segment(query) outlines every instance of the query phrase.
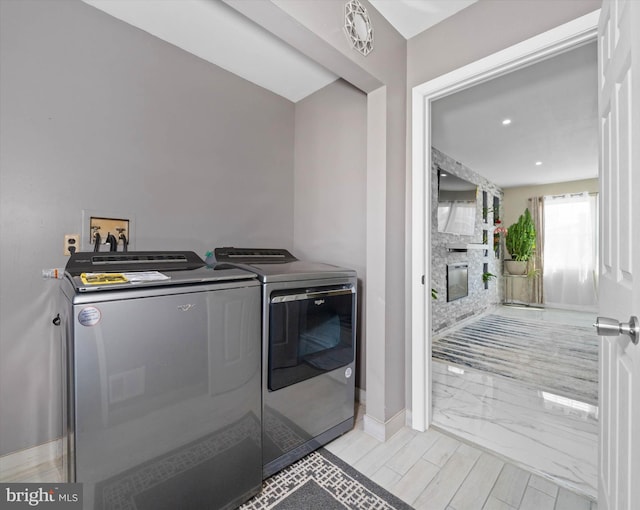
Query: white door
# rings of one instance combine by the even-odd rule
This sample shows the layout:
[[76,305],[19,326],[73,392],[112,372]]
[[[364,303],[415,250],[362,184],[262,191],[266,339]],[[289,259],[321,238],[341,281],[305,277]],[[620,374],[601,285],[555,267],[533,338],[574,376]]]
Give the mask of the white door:
[[[600,315],[627,322],[632,314],[640,317],[640,61],[640,3],[636,0],[604,0],[598,32],[599,56],[599,100],[601,159],[601,210]],[[599,494],[598,505],[599,510],[631,510],[640,508],[640,345],[634,345],[628,336],[601,337],[600,366],[600,410]]]

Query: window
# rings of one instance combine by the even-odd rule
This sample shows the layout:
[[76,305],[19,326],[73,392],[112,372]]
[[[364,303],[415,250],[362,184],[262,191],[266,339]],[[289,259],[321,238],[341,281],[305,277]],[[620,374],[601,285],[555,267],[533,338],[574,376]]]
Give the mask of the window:
[[597,307],[597,285],[598,277],[597,242],[598,238],[597,225],[597,196],[586,193],[544,197],[544,291],[546,304],[568,307]]

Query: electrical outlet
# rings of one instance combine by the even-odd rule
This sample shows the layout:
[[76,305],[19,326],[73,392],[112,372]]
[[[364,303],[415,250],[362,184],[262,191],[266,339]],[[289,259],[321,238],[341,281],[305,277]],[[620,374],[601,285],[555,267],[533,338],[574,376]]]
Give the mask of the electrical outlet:
[[80,234],[67,234],[64,236],[64,240],[63,255],[69,256],[74,253],[80,250]]

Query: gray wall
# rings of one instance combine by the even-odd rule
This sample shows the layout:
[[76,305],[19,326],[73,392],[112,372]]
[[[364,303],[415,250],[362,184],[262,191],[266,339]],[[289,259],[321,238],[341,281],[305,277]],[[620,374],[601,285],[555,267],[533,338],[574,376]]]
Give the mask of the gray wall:
[[364,292],[366,245],[366,141],[367,99],[364,93],[342,80],[338,80],[312,95],[298,102],[295,107],[294,252],[300,258],[321,261],[355,269],[358,273],[359,283],[359,300],[357,386],[365,390],[364,323],[362,316]]
[[600,8],[602,0],[519,0],[515,1],[493,0],[481,0],[409,40],[407,44],[407,82],[409,87],[413,87],[558,26]]
[[[231,242],[293,246],[293,151],[279,148],[292,142],[292,127],[277,127],[280,116],[261,103],[283,101],[248,84],[242,85],[258,92],[232,112],[213,90],[226,80],[214,78],[215,68],[108,17],[86,5],[68,1],[0,1],[1,100],[0,151],[0,333],[0,454],[52,438],[51,381],[55,380],[55,349],[51,346],[49,296],[54,286],[40,279],[40,268],[62,266],[62,234],[80,230],[80,209],[133,207],[135,214],[139,248],[191,248],[200,252],[214,245]],[[257,13],[253,18],[289,42],[303,41],[298,48],[368,92],[384,84],[385,115],[381,146],[385,155],[385,223],[380,231],[385,251],[383,293],[377,298],[385,314],[384,340],[370,360],[383,391],[368,396],[368,408],[383,422],[405,406],[405,199],[407,139],[407,91],[413,86],[523,40],[599,7],[599,0],[523,0],[516,2],[482,0],[407,42],[364,0],[374,21],[376,49],[366,58],[352,50],[343,35],[344,0],[302,1],[225,0]],[[87,196],[86,186],[100,182],[108,174],[114,174],[131,187],[117,199]],[[249,213],[230,222],[224,206],[234,205],[245,196]],[[269,22],[275,9],[291,20],[282,32]],[[258,120],[248,131],[238,121],[255,115]],[[236,94],[235,81],[225,90]],[[217,173],[227,165],[231,172]]]
[[58,281],[41,279],[41,268],[64,267],[63,234],[80,232],[82,209],[135,214],[136,249],[191,249],[200,254],[220,244],[293,247],[293,208],[294,104],[77,1],[1,0],[0,7],[0,410],[0,455],[45,442],[59,435],[59,371],[58,348],[51,323]]
[[[296,40],[301,41],[296,47],[313,54],[323,65],[365,91],[370,92],[377,86],[384,85],[376,91],[376,100],[368,96],[368,119],[371,123],[371,105],[381,99],[383,115],[374,130],[368,129],[368,143],[377,145],[384,156],[384,161],[367,161],[367,187],[382,192],[384,203],[369,203],[367,207],[384,209],[383,224],[378,224],[376,217],[373,230],[383,253],[384,263],[379,267],[371,267],[367,264],[370,306],[383,315],[380,331],[369,331],[367,337],[367,372],[376,376],[367,378],[367,415],[384,424],[405,408],[405,350],[406,346],[405,313],[405,217],[406,149],[406,57],[407,41],[365,0],[361,0],[368,10],[374,29],[374,49],[366,58],[353,50],[344,35],[344,0],[303,1],[273,0],[266,2],[259,0],[224,0],[234,5],[243,5],[258,9],[264,4],[271,3],[317,38],[301,38],[297,25],[277,33],[289,42]],[[382,183],[372,170],[376,164],[382,167]],[[257,15],[252,19],[268,23],[273,17],[271,12],[259,19]],[[367,221],[374,219],[369,211]],[[272,31],[278,27],[269,26]]]

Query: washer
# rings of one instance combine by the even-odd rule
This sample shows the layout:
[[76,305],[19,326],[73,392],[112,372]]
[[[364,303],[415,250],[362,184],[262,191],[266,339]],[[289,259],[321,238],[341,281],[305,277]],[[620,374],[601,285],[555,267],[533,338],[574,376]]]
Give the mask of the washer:
[[148,508],[172,510],[178,508],[235,508],[259,491],[262,483],[261,370],[261,287],[254,274],[235,267],[207,266],[194,252],[132,252],[124,253],[75,253],[69,260],[62,285],[60,311],[53,323],[60,326],[66,371],[64,433],[67,481],[83,483],[83,509]]
[[356,271],[327,264],[300,261],[284,249],[227,248],[215,249],[215,257],[218,262],[232,263],[256,274],[262,285],[262,331],[263,353],[262,388],[263,402],[263,477],[266,478],[351,429],[354,425],[357,281]]

